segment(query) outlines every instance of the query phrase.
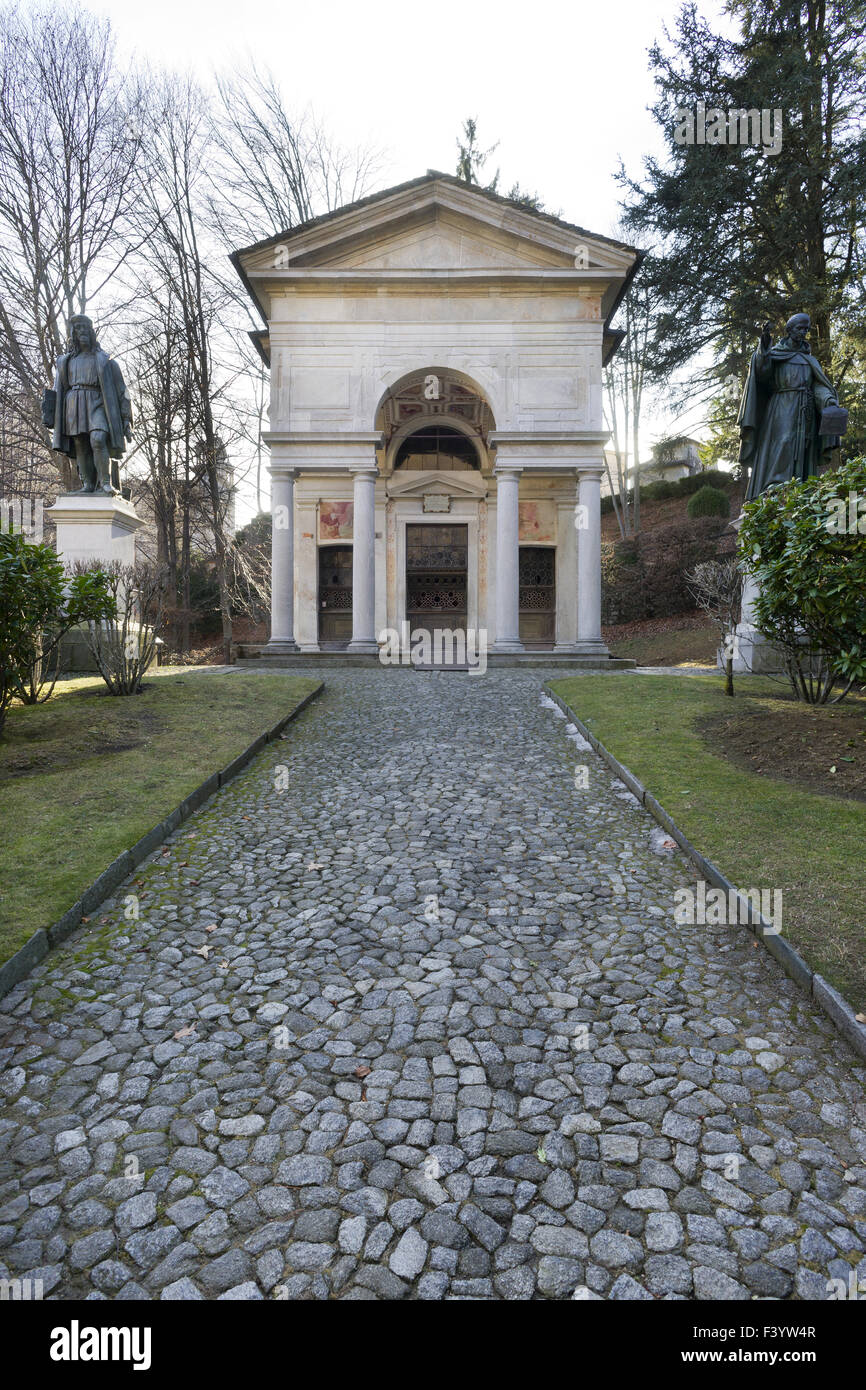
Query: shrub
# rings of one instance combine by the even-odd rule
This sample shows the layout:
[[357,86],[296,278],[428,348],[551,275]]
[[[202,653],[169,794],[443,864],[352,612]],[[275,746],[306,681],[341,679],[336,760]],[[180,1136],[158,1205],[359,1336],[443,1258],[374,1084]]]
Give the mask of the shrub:
[[739,534],[740,554],[760,586],[752,604],[758,629],[781,649],[794,694],[804,702],[824,704],[835,686],[842,684],[841,699],[853,684],[866,682],[866,459],[860,457],[818,476],[773,486],[747,506]]
[[62,636],[80,622],[108,617],[113,610],[105,573],[97,566],[88,573],[68,577],[54,550],[45,543],[30,544],[21,532],[0,534],[0,731],[9,705],[16,693],[25,703],[36,703],[49,697],[57,677],[57,652]]
[[705,484],[690,499],[687,506],[688,516],[693,519],[704,517],[721,517],[728,518],[730,514],[730,504],[726,495],[714,487]]
[[657,617],[666,617],[693,610],[694,601],[684,573],[698,564],[715,558],[719,536],[725,528],[725,522],[717,518],[703,518],[699,520],[673,523],[616,543],[605,543],[602,547],[602,615],[605,625]]
[[[157,634],[163,623],[166,573],[142,561],[130,566],[115,562],[106,567],[106,581],[113,600],[113,613],[107,620],[89,622],[89,645],[99,672],[112,695],[132,695],[140,692],[142,679],[155,654]],[[87,573],[88,566],[80,566],[80,572]]]
[[720,560],[707,561],[697,564],[693,570],[684,576],[698,607],[709,616],[719,630],[725,661],[725,694],[731,697],[734,693],[733,675],[734,645],[732,639],[734,628],[739,620],[742,594],[742,573],[737,561],[732,557]]

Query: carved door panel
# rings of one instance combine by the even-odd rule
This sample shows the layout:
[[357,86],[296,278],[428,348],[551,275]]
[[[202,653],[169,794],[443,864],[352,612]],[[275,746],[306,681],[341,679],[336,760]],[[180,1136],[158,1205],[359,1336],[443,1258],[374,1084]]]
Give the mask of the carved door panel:
[[318,551],[319,561],[318,607],[319,617],[319,643],[324,648],[344,648],[352,638],[352,546],[321,546]]
[[551,649],[555,642],[556,593],[555,588],[555,549],[551,547],[529,546],[521,545],[519,552],[519,638],[527,648]]

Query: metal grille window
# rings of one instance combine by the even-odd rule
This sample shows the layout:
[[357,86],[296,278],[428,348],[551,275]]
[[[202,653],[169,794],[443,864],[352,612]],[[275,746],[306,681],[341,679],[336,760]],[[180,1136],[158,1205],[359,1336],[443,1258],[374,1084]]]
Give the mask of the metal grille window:
[[521,639],[527,647],[549,647],[554,643],[556,598],[555,579],[555,549],[551,547],[521,546],[519,554],[519,622]]
[[447,619],[448,628],[462,628],[466,623],[467,598],[468,531],[466,525],[412,525],[406,527],[406,616],[419,627],[435,627]]

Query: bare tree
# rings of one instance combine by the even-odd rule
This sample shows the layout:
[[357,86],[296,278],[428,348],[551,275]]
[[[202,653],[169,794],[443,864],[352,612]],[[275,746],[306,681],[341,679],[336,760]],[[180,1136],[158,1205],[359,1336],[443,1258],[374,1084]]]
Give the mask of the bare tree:
[[[48,442],[38,414],[41,392],[52,376],[55,358],[65,348],[67,319],[99,302],[105,288],[130,251],[129,208],[142,149],[141,110],[143,91],[134,75],[116,65],[109,23],[74,5],[64,10],[55,6],[23,9],[13,3],[0,8],[0,382],[12,389],[3,410],[16,416],[21,430],[32,443],[44,449]],[[71,463],[63,457],[58,466],[67,487],[75,474]]]
[[223,468],[224,445],[217,414],[225,398],[228,384],[214,348],[218,327],[231,299],[225,280],[211,268],[215,258],[205,213],[206,173],[213,151],[206,99],[190,78],[164,78],[154,105],[154,119],[148,135],[150,163],[145,216],[154,220],[157,229],[148,244],[148,258],[159,295],[172,286],[188,364],[191,424],[196,434],[196,481],[201,480],[209,503],[208,522],[213,544],[216,576],[219,586],[225,660],[231,660],[232,627],[230,538],[227,534]]
[[604,407],[605,419],[613,440],[617,469],[616,488],[608,474],[614,500],[614,508],[623,538],[640,531],[640,457],[641,419],[645,393],[654,377],[648,351],[651,333],[657,310],[658,300],[652,281],[651,267],[646,260],[640,272],[641,277],[629,291],[623,306],[623,325],[625,336],[619,349],[604,371]]
[[734,693],[733,674],[733,661],[735,653],[735,640],[734,629],[739,620],[743,581],[740,566],[733,557],[724,560],[703,562],[696,565],[692,571],[685,574],[687,585],[695,600],[696,606],[706,612],[719,630],[722,650],[725,658],[725,694],[733,698]]
[[329,136],[311,108],[295,116],[289,112],[277,78],[270,70],[253,65],[217,77],[217,98],[213,107],[212,209],[227,245],[250,243],[292,228],[314,217],[363,197],[380,159],[377,152],[359,147],[345,149]]

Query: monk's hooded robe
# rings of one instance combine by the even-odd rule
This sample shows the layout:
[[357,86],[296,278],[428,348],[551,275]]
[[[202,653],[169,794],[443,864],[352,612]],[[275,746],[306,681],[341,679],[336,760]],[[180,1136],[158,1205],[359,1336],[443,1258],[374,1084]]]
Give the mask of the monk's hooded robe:
[[839,445],[838,437],[819,435],[820,413],[829,404],[837,404],[836,391],[805,343],[797,349],[788,336],[766,351],[759,347],[753,355],[737,421],[741,436],[740,463],[752,470],[745,500],[754,500],[771,485],[793,479],[802,480],[815,474],[828,452]]

